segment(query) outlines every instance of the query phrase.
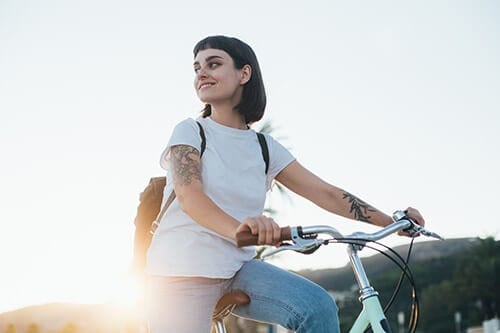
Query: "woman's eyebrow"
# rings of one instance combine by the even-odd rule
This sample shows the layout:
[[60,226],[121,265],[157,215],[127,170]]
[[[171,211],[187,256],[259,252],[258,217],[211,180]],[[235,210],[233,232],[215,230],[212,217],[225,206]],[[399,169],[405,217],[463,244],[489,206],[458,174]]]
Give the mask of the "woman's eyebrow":
[[[223,59],[224,59],[223,57],[216,55],[211,55],[213,56],[208,56],[205,60],[205,62],[207,62],[216,58]],[[199,61],[196,61],[192,64],[195,65],[199,65]]]

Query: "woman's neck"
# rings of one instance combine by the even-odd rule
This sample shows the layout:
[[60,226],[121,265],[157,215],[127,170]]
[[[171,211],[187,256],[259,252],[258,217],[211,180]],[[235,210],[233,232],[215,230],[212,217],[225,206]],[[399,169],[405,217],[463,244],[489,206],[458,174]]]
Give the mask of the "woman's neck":
[[211,119],[220,124],[226,126],[239,129],[247,129],[248,127],[245,121],[243,116],[236,111],[231,109],[226,109],[222,111],[219,109],[215,109],[212,105]]

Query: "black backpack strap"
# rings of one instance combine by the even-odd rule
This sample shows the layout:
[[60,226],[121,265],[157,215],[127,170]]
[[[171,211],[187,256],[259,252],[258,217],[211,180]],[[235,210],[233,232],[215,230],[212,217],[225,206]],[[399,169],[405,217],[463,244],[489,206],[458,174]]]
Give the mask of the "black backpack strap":
[[199,132],[201,139],[201,145],[200,158],[201,158],[205,150],[206,146],[206,138],[204,130],[201,124],[197,121],[196,122],[199,128]]
[[269,152],[266,139],[264,134],[257,132],[256,132],[260,146],[261,146],[262,155],[265,162],[265,171],[266,175],[268,173],[269,165]]

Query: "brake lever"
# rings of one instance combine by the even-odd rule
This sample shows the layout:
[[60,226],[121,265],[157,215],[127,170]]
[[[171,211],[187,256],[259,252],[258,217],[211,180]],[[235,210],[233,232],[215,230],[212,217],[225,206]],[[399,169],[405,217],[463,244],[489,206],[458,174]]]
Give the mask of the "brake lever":
[[264,259],[282,251],[289,250],[291,246],[295,246],[293,244],[287,243],[282,243],[277,247],[269,247],[264,250],[261,254],[260,258],[263,259]]
[[445,239],[436,233],[430,231],[421,226],[404,212],[402,211],[397,211],[393,213],[393,218],[396,222],[402,219],[405,219],[411,222],[411,226],[407,227],[409,228],[403,230],[404,232],[408,232],[411,237],[415,237],[421,234],[425,236],[434,238],[439,240],[443,240]]
[[421,234],[425,236],[434,238],[439,240],[443,240],[444,241],[445,239],[436,233],[435,233],[424,228],[418,225],[417,224],[414,228],[415,230],[413,235],[412,233],[412,236],[416,236]]
[[320,246],[324,244],[325,243],[321,240],[315,240],[314,244],[309,245],[307,248],[303,248],[299,250],[297,250],[295,251],[304,254],[311,254],[315,252]]
[[312,239],[304,239],[300,238],[300,242],[287,243],[285,242],[281,243],[278,247],[268,248],[263,251],[261,255],[261,259],[264,259],[282,251],[289,250],[295,251],[304,254],[310,254],[316,251],[320,246],[324,244],[324,241],[316,238]]

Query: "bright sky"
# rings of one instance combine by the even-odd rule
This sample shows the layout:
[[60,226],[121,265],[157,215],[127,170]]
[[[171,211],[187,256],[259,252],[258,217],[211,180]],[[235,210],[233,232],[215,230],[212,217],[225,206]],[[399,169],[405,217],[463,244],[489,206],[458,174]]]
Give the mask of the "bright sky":
[[[0,312],[31,304],[56,301],[93,302],[115,300],[125,294],[127,270],[132,254],[133,221],[138,195],[151,176],[163,174],[157,161],[175,123],[187,117],[195,117],[201,108],[192,88],[192,46],[206,35],[223,34],[239,37],[253,46],[261,63],[269,101],[266,116],[277,128],[277,134],[303,164],[328,181],[342,187],[388,213],[411,205],[421,209],[429,228],[448,238],[499,235],[498,207],[500,180],[500,3],[496,1],[301,1],[251,1],[245,6],[233,1],[203,2],[134,1],[102,0],[68,1],[0,0],[0,148],[2,159],[0,177],[0,265]],[[276,204],[283,209],[277,220],[282,224],[332,224],[344,233],[372,228],[327,214],[296,197],[293,206]],[[334,267],[347,263],[343,248],[330,247],[313,256],[283,255],[278,264],[294,269]],[[406,241],[395,236],[387,241],[397,245]]]

